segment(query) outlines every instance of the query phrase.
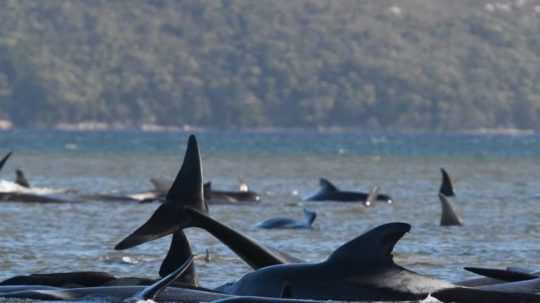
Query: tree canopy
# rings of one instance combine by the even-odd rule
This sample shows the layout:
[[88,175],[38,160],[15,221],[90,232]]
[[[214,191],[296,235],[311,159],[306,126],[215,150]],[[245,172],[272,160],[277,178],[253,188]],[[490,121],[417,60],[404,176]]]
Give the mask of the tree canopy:
[[59,124],[89,121],[135,127],[145,124],[239,128],[264,127],[360,127],[374,129],[413,129],[450,130],[503,127],[540,130],[540,3],[526,0],[491,2],[484,0],[429,1],[413,0],[394,1],[320,0],[183,0],[117,0],[61,1],[5,0],[0,11],[0,119],[7,119],[21,127],[51,127]]

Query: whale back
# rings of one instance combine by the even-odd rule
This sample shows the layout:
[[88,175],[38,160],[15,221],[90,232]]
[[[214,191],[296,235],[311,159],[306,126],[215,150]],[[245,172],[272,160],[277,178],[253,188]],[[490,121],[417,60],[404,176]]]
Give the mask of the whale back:
[[13,152],[9,152],[9,153],[5,155],[2,159],[1,161],[0,159],[0,172],[7,161],[10,157],[12,153]]
[[439,193],[444,195],[448,197],[452,197],[456,195],[454,191],[452,182],[450,177],[444,168],[441,168],[442,179],[441,184],[439,191]]
[[442,209],[440,225],[443,226],[459,226],[463,225],[462,219],[458,215],[450,198],[442,194],[439,194],[439,199],[441,203],[441,207]]
[[381,225],[370,230],[343,245],[334,251],[328,258],[325,263],[330,265],[340,267],[340,264],[344,270],[355,270],[366,271],[370,267],[375,266],[377,269],[382,267],[374,265],[394,265],[392,251],[397,242],[402,238],[404,234],[410,231],[411,227],[408,223],[394,222]]

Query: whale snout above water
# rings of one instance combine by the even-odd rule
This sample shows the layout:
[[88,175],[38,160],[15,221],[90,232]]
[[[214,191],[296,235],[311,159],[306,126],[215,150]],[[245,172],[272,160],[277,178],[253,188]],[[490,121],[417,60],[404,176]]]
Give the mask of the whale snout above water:
[[304,208],[304,220],[296,220],[288,218],[280,217],[268,219],[262,222],[257,224],[256,227],[264,229],[308,229],[312,228],[312,225],[317,216],[315,212]]
[[[342,191],[336,186],[328,180],[324,178],[320,178],[319,182],[321,187],[319,191],[315,194],[304,199],[306,201],[326,201],[349,202],[364,202],[368,201],[369,193],[348,191]],[[389,204],[393,203],[392,199],[388,194],[377,193],[376,199],[373,199],[379,202],[385,202]]]

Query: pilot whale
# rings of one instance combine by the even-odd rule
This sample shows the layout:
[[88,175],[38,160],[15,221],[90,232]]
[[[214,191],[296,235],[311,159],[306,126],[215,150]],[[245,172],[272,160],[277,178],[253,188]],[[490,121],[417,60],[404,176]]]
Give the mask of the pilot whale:
[[163,237],[189,227],[196,227],[204,229],[218,239],[232,250],[249,265],[255,269],[271,265],[293,262],[298,262],[299,260],[286,254],[270,248],[264,247],[249,237],[215,220],[207,215],[208,207],[204,200],[202,171],[199,150],[195,136],[191,135],[188,140],[188,144],[185,154],[183,163],[177,176],[167,195],[166,201],[160,205],[148,220],[131,234],[118,243],[114,248],[119,250],[126,249]]
[[[36,284],[67,287],[123,285],[129,284],[134,285],[147,285],[154,281],[149,279],[128,277],[122,278],[118,278],[103,272],[71,272],[69,273],[59,273],[37,274],[26,276],[17,276],[6,280],[0,283],[0,285],[9,285]],[[194,190],[189,196],[190,199],[197,195],[197,191],[201,192],[200,195],[202,198],[202,182],[199,189],[197,190],[197,181],[191,183],[190,179],[183,176],[187,174],[191,176],[191,171],[200,171],[200,162],[198,150],[193,150],[193,143],[186,152],[186,156],[187,160],[180,170],[177,179],[167,194],[167,203],[177,203],[183,199],[186,192]],[[160,276],[163,277],[171,273],[188,259],[192,257],[192,252],[190,244],[183,231],[179,229],[171,233],[173,234],[169,250],[161,265],[159,272]],[[197,274],[192,263],[184,271],[176,284],[186,287],[197,287],[198,283]],[[195,202],[190,204],[191,207],[202,212],[208,212],[207,206],[202,199],[195,198]]]
[[172,287],[168,287],[176,279],[183,274],[192,265],[193,261],[191,256],[178,268],[166,276],[147,287],[135,286],[88,287],[67,289],[46,287],[38,288],[34,286],[25,288],[21,287],[14,289],[0,287],[0,297],[9,298],[31,299],[44,300],[68,300],[72,301],[84,298],[113,298],[126,303],[133,303],[159,301],[170,301],[190,302],[213,301],[229,297],[227,295],[209,291]]
[[[12,189],[8,190],[0,190],[0,202],[4,201],[15,202],[29,202],[50,203],[69,202],[70,200],[60,196],[40,194],[26,191],[27,188],[19,185],[19,184],[3,181],[2,182],[8,183],[11,187],[15,186],[22,190],[13,191]],[[0,160],[0,172],[7,161],[11,157],[12,153],[11,151]]]
[[288,218],[279,217],[275,218],[271,218],[257,224],[256,227],[264,229],[308,229],[312,228],[312,225],[317,216],[316,213],[307,209],[304,209],[304,220],[301,221]]
[[266,267],[245,275],[238,281],[217,289],[226,293],[242,296],[278,297],[282,291],[283,283],[290,285],[292,298],[308,298],[318,300],[371,301],[388,301],[421,300],[430,295],[444,302],[489,302],[519,302],[540,302],[540,296],[526,292],[537,291],[540,286],[540,279],[521,285],[512,283],[487,286],[479,289],[457,286],[451,283],[416,273],[397,265],[393,261],[392,252],[395,245],[410,228],[409,224],[397,222],[380,225],[336,249],[324,262],[309,264],[285,264]]
[[442,179],[441,184],[438,195],[441,205],[441,216],[440,225],[443,226],[459,226],[464,224],[462,220],[456,211],[453,201],[455,194],[451,180],[448,174],[445,169],[441,168]]
[[[324,178],[320,178],[319,182],[321,187],[320,191],[315,194],[304,199],[306,201],[327,201],[350,202],[364,202],[368,199],[369,193],[347,191],[343,191],[333,184],[328,180]],[[380,202],[392,203],[392,198],[385,194],[377,194],[376,200]]]
[[[132,247],[156,239],[184,228],[196,226],[209,229],[223,241],[232,241],[229,246],[249,264],[258,270],[245,276],[237,282],[225,285],[217,289],[232,295],[267,296],[279,296],[281,287],[284,282],[291,283],[293,298],[300,298],[346,300],[408,300],[423,299],[430,293],[442,298],[461,299],[457,302],[465,302],[459,296],[469,296],[478,300],[479,295],[498,294],[496,290],[482,291],[460,287],[447,282],[417,274],[394,264],[391,253],[395,244],[411,227],[405,223],[391,223],[378,227],[337,249],[326,261],[316,264],[289,264],[270,250],[260,246],[227,226],[212,219],[201,211],[192,208],[188,205],[204,204],[203,196],[201,192],[202,178],[198,148],[194,137],[190,137],[183,164],[175,183],[185,185],[181,191],[173,191],[174,184],[170,192],[178,192],[177,199],[171,199],[160,205],[148,221],[119,243],[115,248],[122,249]],[[506,294],[500,294],[506,299],[515,295],[521,299],[529,294]],[[260,258],[253,258],[260,254]]]
[[[260,195],[256,192],[249,190],[246,184],[242,184],[239,191],[229,191],[217,190],[213,188],[211,182],[206,182],[203,186],[204,198],[207,203],[212,204],[230,204],[246,202],[256,202],[260,201]],[[153,185],[156,192],[165,193],[166,194],[172,183],[171,181],[166,179],[160,178],[153,178],[150,180]]]

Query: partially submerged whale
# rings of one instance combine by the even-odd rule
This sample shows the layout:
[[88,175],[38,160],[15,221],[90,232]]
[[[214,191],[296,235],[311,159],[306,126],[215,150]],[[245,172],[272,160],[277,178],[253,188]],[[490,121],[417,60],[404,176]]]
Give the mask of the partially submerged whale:
[[196,302],[207,301],[212,301],[228,297],[227,295],[201,290],[188,289],[172,287],[167,287],[170,285],[189,268],[192,266],[193,258],[190,257],[179,267],[166,276],[147,287],[133,286],[89,287],[68,289],[45,287],[20,287],[17,289],[11,289],[0,286],[0,297],[13,298],[47,300],[69,300],[71,301],[89,297],[94,298],[102,297],[118,299],[126,303],[151,302],[155,300],[164,301]]
[[[205,201],[210,204],[230,204],[246,202],[256,202],[260,201],[260,195],[256,192],[250,191],[246,184],[242,183],[238,191],[231,191],[217,190],[213,188],[211,182],[207,182],[203,184],[204,197]],[[153,178],[150,180],[153,185],[156,192],[164,193],[165,195],[173,182],[169,180],[161,178]]]
[[[346,191],[342,191],[328,180],[324,178],[320,178],[319,182],[321,189],[315,194],[304,199],[306,201],[327,201],[350,202],[366,202],[370,193]],[[385,194],[377,194],[376,201],[389,203],[392,203],[392,198]]]
[[255,269],[271,265],[293,262],[298,262],[299,260],[286,254],[270,248],[264,247],[249,237],[215,220],[207,215],[208,207],[204,200],[202,171],[198,146],[195,136],[191,135],[188,140],[188,144],[182,166],[172,186],[167,194],[166,201],[159,206],[148,221],[116,245],[115,249],[127,249],[180,231],[185,228],[192,227],[198,227],[204,229],[218,239],[232,250],[249,265]]
[[[15,183],[7,181],[0,180],[0,202],[27,202],[50,203],[55,203],[70,202],[69,197],[60,196],[57,192],[46,189],[31,189],[27,180],[25,185],[24,180],[19,179],[19,172],[21,175],[23,171],[17,170],[17,179]],[[0,172],[12,154],[11,151],[0,160]],[[17,183],[19,180],[21,184]]]
[[[124,285],[128,284],[135,285],[141,284],[146,285],[154,281],[149,279],[128,277],[126,278],[117,278],[107,273],[99,272],[73,272],[71,273],[54,273],[25,276],[19,276],[11,278],[0,283],[0,285],[38,284],[56,286],[70,287],[91,286]],[[163,205],[173,204],[178,202],[185,198],[193,202],[188,205],[203,212],[207,212],[208,210],[206,205],[202,199],[202,176],[200,170],[200,160],[195,140],[191,143],[186,151],[186,160],[179,172],[176,181],[172,186],[167,195],[167,200]],[[159,270],[160,276],[164,277],[169,274],[181,265],[188,259],[192,257],[192,252],[191,247],[184,233],[180,228],[168,234],[173,234],[169,250]],[[187,287],[198,287],[197,276],[193,264],[183,271],[177,284]],[[191,180],[193,170],[195,178],[200,177],[200,182],[196,180]],[[160,224],[149,228],[160,228]],[[187,179],[184,175],[188,175]]]
[[[540,296],[528,293],[540,290],[540,279],[536,280],[487,286],[478,289],[462,287],[434,278],[418,274],[395,264],[392,257],[393,248],[402,236],[410,230],[410,225],[405,223],[389,223],[374,228],[340,247],[336,250],[323,262],[311,264],[286,264],[266,267],[246,275],[237,282],[223,286],[219,290],[231,294],[244,296],[278,297],[282,291],[283,284],[287,283],[291,287],[290,298],[308,298],[318,300],[372,301],[388,301],[421,300],[430,295],[444,302],[540,302]],[[283,302],[281,301],[260,301],[264,302]]]
[[451,180],[447,172],[441,167],[442,180],[438,195],[441,205],[442,210],[441,215],[440,225],[443,226],[463,225],[463,221],[458,214],[455,208],[453,201],[455,194]]
[[280,217],[275,218],[271,218],[257,224],[256,227],[264,229],[308,229],[312,228],[312,225],[317,216],[315,212],[304,208],[304,220],[296,220],[288,218]]

